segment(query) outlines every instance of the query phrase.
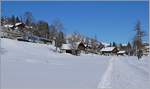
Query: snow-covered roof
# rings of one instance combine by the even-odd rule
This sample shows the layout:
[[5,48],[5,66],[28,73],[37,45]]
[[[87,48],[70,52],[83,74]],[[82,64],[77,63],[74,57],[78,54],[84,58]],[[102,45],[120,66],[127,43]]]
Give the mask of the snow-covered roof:
[[68,50],[72,49],[72,48],[71,44],[62,44],[61,50],[62,49]]
[[125,53],[125,51],[118,51],[120,52],[116,52],[119,53]]
[[17,26],[23,23],[19,22],[14,25]]
[[102,48],[101,51],[110,51],[114,50],[115,47],[104,47],[106,48]]
[[10,24],[6,24],[6,25],[3,26],[5,27],[12,27],[14,26]]

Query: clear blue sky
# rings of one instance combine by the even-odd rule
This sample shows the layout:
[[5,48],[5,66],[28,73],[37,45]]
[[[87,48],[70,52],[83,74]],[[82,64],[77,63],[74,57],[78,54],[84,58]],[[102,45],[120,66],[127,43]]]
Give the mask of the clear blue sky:
[[[94,35],[97,35],[98,40],[106,42],[112,42],[114,41],[118,43],[127,43],[127,42],[132,40],[134,32],[134,28],[137,21],[138,20],[142,21],[141,22],[141,26],[144,31],[148,32],[148,6],[148,2],[141,2],[143,1],[137,2],[138,1],[134,2],[129,1],[123,2],[118,2],[114,1],[110,2],[99,1],[95,2],[58,2],[42,1],[38,2],[32,1],[23,1],[19,2],[11,1],[13,2],[7,1],[9,2],[2,2],[2,15],[6,16],[10,16],[13,15],[20,16],[24,14],[24,12],[28,11],[32,12],[35,19],[38,20],[44,20],[50,23],[56,18],[58,18],[63,22],[65,29],[64,31],[67,33],[71,33],[75,31],[91,37],[94,37]],[[148,41],[148,36],[143,39]]]

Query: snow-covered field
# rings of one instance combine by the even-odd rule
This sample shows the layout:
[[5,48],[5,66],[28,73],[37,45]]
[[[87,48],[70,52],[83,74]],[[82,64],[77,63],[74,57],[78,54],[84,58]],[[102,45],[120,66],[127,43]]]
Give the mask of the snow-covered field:
[[55,48],[51,45],[40,44],[24,42],[20,42],[15,40],[5,39],[1,39],[1,47],[0,51],[1,57],[1,88],[4,89],[150,89],[149,80],[149,58],[147,57],[143,57],[140,61],[139,59],[138,61],[136,57],[120,56],[108,56],[90,55],[92,54],[87,55],[83,54],[80,56],[75,56],[68,54],[61,53],[63,54],[61,54],[53,52]]

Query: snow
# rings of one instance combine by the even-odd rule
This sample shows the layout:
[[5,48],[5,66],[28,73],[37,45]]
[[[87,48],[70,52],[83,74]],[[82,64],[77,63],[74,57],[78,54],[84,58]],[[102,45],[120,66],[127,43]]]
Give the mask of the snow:
[[2,40],[1,38],[1,48],[0,52],[1,56],[1,89],[150,89],[149,82],[149,58],[145,56],[141,59],[137,61],[137,58],[133,56],[130,57],[126,56],[102,56],[91,54],[81,54],[81,56],[74,56],[70,54],[62,53],[56,53],[52,51],[55,50],[55,46],[50,45],[35,43],[23,42],[15,40],[7,39],[3,38]]
[[68,50],[72,49],[72,48],[71,44],[62,44],[62,45],[61,49]]
[[116,47],[104,47],[106,48],[102,48],[101,51],[111,51]]
[[121,53],[119,54],[124,53],[125,53],[125,51],[120,51],[116,53]]
[[21,25],[23,23],[19,22],[14,25],[16,26]]
[[13,25],[7,24],[5,25],[3,26],[5,27],[13,27]]
[[111,58],[111,60],[109,60],[109,65],[104,74],[102,77],[101,82],[100,80],[99,84],[97,88],[103,89],[106,88],[104,89],[108,88],[111,88],[110,83],[111,85],[111,76],[113,69],[113,64],[114,58]]

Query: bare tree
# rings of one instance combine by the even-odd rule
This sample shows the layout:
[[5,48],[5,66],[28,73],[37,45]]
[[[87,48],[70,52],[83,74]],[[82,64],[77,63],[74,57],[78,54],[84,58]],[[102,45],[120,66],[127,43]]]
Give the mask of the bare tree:
[[51,25],[54,32],[53,31],[52,36],[54,33],[55,37],[54,35],[55,39],[54,37],[55,40],[56,52],[58,48],[60,48],[65,41],[64,34],[63,32],[64,28],[63,23],[59,20],[61,19],[55,19],[52,24],[53,25]]
[[76,49],[77,42],[79,42],[83,40],[83,38],[81,34],[77,32],[73,32],[69,38],[67,39],[72,46],[73,49]]
[[[133,40],[133,48],[135,51],[136,52],[140,50],[142,50],[143,46],[142,39],[145,35],[145,32],[141,30],[141,24],[139,20],[136,25],[135,30],[136,33]],[[136,54],[136,53],[135,52],[135,54]]]
[[54,40],[55,39],[58,32],[54,25],[51,24],[49,27],[49,38],[50,40]]
[[[144,46],[143,45],[142,39],[145,35],[145,33],[143,30],[142,32],[141,25],[140,21],[138,21],[135,27],[135,30],[134,30],[136,33],[133,40],[133,45],[134,55],[142,55],[141,54],[143,52],[141,52]],[[140,54],[139,54],[139,53],[140,53]]]

